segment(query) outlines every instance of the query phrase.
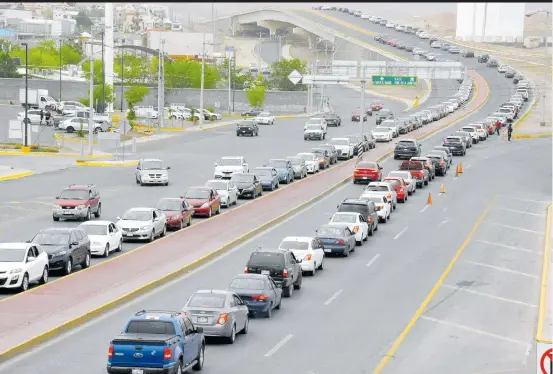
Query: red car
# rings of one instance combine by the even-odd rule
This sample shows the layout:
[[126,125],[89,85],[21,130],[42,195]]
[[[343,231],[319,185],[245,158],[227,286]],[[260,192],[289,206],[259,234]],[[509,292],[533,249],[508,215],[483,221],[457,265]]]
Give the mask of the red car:
[[405,181],[404,182],[403,178],[397,177],[387,177],[382,180],[388,182],[392,184],[392,186],[396,192],[398,201],[404,203],[407,201],[408,197],[408,193]]
[[158,201],[155,207],[164,213],[167,218],[167,228],[172,229],[176,229],[178,230],[191,225],[191,220],[194,213],[194,208],[182,197],[178,198],[163,198]]
[[199,187],[193,187],[188,190],[183,198],[193,207],[194,211],[193,216],[204,216],[209,218],[214,214],[219,214],[221,209],[220,197],[216,191],[216,190],[210,187],[203,186]]
[[[353,114],[352,112],[351,120],[354,122],[359,122],[360,120],[360,114],[356,112],[354,112]],[[365,122],[367,121],[367,117],[366,112],[363,116],[363,122]]]
[[395,40],[391,40],[388,42],[388,46],[389,45],[393,47],[396,47],[397,43],[397,41]]
[[384,107],[383,103],[376,101],[378,102],[373,102],[371,105],[371,109],[374,111],[379,111],[384,108]]
[[368,116],[372,116],[373,114],[373,112],[372,107],[368,107],[366,110],[366,112],[365,112]]
[[382,174],[381,170],[383,169],[377,162],[369,161],[360,161],[356,166],[354,170],[353,179],[354,184],[363,181],[363,182],[380,181],[382,180]]
[[56,197],[53,208],[53,220],[59,222],[60,218],[67,219],[81,219],[86,221],[91,219],[93,214],[97,218],[99,218],[101,214],[101,200],[99,192],[95,185],[75,185],[73,184],[63,190],[61,194]]

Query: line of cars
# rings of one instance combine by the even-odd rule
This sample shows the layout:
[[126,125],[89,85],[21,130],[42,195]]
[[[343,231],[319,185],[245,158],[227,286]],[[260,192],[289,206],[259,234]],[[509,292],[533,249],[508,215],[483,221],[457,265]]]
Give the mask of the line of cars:
[[271,112],[254,109],[247,112],[242,113],[243,116],[249,116],[255,114],[253,118],[243,120],[237,124],[236,131],[236,137],[245,136],[259,136],[259,125],[275,125],[275,117]]

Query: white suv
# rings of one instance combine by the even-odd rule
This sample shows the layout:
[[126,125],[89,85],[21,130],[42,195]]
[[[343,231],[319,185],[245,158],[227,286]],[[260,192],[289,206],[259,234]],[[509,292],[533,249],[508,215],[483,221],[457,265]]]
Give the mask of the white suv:
[[48,280],[49,262],[47,253],[43,251],[40,245],[32,243],[1,243],[0,246],[0,281],[0,288],[17,289],[24,291],[28,290],[30,282],[38,282],[44,285]]
[[227,156],[222,158],[217,162],[215,162],[214,177],[215,179],[222,178],[229,179],[236,173],[249,173],[249,167],[247,162],[245,158],[241,156]]

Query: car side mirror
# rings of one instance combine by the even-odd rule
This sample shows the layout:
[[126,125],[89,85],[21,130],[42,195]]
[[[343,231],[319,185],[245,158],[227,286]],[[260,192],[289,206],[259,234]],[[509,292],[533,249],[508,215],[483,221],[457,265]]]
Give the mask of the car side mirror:
[[121,220],[121,217],[117,216],[116,219],[117,220]]
[[277,288],[281,289],[282,288],[282,284],[276,284]]
[[71,244],[72,246],[76,246],[80,243],[77,241],[73,242]]
[[135,168],[138,170],[141,170],[141,168],[139,167]]
[[168,165],[168,167],[166,167],[166,170],[170,170],[171,169]]
[[197,332],[195,333],[203,333],[204,329],[203,331],[203,327],[196,327],[195,331]]
[[216,162],[215,161],[214,166],[218,166],[218,163]]
[[56,196],[55,198],[56,200],[59,199],[59,196]]
[[34,257],[28,257],[27,260],[27,262],[31,262],[35,261],[36,258]]
[[31,243],[31,240],[27,240],[24,242],[28,243]]

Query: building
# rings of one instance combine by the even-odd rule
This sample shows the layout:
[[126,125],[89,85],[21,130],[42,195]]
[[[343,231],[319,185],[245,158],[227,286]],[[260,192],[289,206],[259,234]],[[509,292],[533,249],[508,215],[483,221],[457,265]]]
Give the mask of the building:
[[205,50],[206,56],[213,56],[213,34],[209,33],[193,33],[172,31],[154,30],[148,30],[143,33],[143,46],[154,49],[159,49],[161,44],[162,38],[165,42],[164,47],[164,52],[171,56],[172,55],[202,55],[202,45],[205,37]]
[[456,36],[457,40],[492,43],[522,43],[524,34],[525,3],[457,3],[457,19]]
[[14,28],[17,32],[20,39],[35,38],[54,38],[59,37],[62,35],[69,35],[75,33],[76,24],[76,20],[60,20],[56,21],[52,20],[22,19],[9,19],[10,24],[7,27]]
[[79,12],[77,11],[66,10],[60,9],[55,9],[53,12],[53,19],[54,21],[67,20],[74,20],[76,16],[77,16]]

